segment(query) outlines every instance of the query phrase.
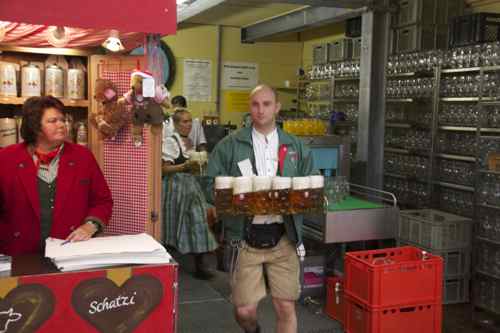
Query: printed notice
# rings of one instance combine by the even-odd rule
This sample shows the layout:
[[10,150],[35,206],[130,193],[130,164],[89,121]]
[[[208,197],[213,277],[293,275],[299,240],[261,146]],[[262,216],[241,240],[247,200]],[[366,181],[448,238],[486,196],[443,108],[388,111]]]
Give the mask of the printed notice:
[[198,102],[207,102],[211,100],[212,65],[210,60],[198,59],[184,59],[184,75],[183,94],[189,102],[195,101]]
[[222,90],[250,90],[254,88],[258,82],[258,64],[254,63],[238,62],[224,62],[222,65]]

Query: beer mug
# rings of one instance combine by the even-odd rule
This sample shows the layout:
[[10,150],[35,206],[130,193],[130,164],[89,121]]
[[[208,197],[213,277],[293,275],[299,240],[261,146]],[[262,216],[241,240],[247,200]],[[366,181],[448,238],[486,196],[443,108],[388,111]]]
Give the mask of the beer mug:
[[266,176],[254,176],[253,179],[253,191],[251,203],[251,210],[253,215],[267,215],[272,213],[271,190],[272,177]]
[[311,189],[309,194],[310,196],[310,206],[307,208],[313,211],[322,211],[324,203],[324,177],[320,175],[309,176],[310,180],[310,187]]
[[278,215],[288,214],[291,212],[290,207],[290,200],[289,195],[292,181],[290,177],[273,177],[272,182],[272,208],[273,214],[280,214]]
[[233,213],[236,215],[251,215],[252,186],[252,177],[235,177],[233,183],[233,198],[232,202],[233,208]]
[[217,214],[232,214],[233,209],[232,208],[233,184],[234,177],[222,176],[224,177],[215,177],[215,203]]
[[292,180],[292,190],[290,194],[291,210],[293,214],[301,213],[305,212],[307,208],[311,206],[310,197],[310,177],[293,177]]

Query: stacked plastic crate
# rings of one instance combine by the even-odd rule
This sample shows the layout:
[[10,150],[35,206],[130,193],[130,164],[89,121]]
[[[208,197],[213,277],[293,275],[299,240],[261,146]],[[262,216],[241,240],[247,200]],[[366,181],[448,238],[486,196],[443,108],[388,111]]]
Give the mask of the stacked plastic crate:
[[345,332],[350,333],[436,333],[441,332],[442,314],[442,289],[443,259],[412,246],[403,247],[379,250],[352,252],[347,253],[345,259],[345,290],[344,294],[345,308]]
[[424,209],[420,210],[411,210],[401,211],[398,229],[398,244],[415,246],[433,254],[442,257],[444,262],[443,287],[443,304],[451,304],[464,303],[468,302],[470,298],[471,256],[471,246],[472,220],[464,217],[430,209]]

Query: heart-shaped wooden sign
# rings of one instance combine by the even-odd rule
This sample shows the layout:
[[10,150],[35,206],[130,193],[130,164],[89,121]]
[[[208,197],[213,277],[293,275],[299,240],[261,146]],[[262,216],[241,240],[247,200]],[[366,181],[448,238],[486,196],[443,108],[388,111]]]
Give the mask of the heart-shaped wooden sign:
[[129,278],[120,288],[112,281],[106,278],[97,278],[83,281],[73,290],[72,299],[72,304],[76,312],[93,326],[100,332],[105,333],[126,333],[133,332],[136,327],[160,304],[163,294],[163,287],[160,281],[156,278],[150,275],[136,275]]
[[44,322],[50,318],[54,310],[55,303],[55,299],[51,290],[45,286],[40,284],[28,284],[24,285],[20,285],[10,291],[5,298],[0,299],[0,333],[8,333],[12,332],[21,333],[35,332]]

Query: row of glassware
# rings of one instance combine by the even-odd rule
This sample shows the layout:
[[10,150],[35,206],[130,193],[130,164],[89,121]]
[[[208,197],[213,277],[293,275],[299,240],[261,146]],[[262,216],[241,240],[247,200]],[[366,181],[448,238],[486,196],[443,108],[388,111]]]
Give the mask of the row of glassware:
[[431,97],[433,94],[434,85],[435,83],[433,78],[413,78],[409,79],[388,80],[386,88],[386,96],[390,98],[420,98]]
[[[18,71],[19,65],[12,63],[4,62],[0,62],[0,96],[7,97],[16,97],[19,95],[18,86],[18,77],[20,77],[20,96],[24,97],[41,96],[42,94],[49,95],[60,98],[67,97],[71,99],[85,99],[85,74],[83,70],[78,68],[69,68],[66,73],[61,67],[54,65],[45,67],[43,71],[37,66],[33,64],[29,64],[22,67],[18,76]],[[45,79],[42,78],[42,72],[45,77]]]
[[482,204],[500,207],[500,175],[491,173],[483,175],[479,185],[478,186],[478,192],[479,202]]
[[359,77],[360,68],[360,64],[359,60],[351,60],[347,61],[337,62],[319,65],[313,65],[311,69],[307,73],[306,77],[310,80],[321,80],[328,79],[334,77]]
[[478,225],[477,236],[496,242],[500,242],[500,215],[493,209],[480,207],[482,208],[479,210],[478,219]]
[[400,54],[389,56],[387,66],[387,74],[394,75],[403,73],[425,71],[432,71],[437,66],[444,68],[467,68],[483,66],[494,66],[500,64],[500,42],[479,44],[471,46],[460,47],[445,51],[437,50]]
[[215,178],[215,203],[218,214],[239,215],[284,215],[302,213],[314,211],[323,212],[324,204],[324,189],[325,181],[323,176],[319,175],[304,177],[284,177],[254,176],[232,177],[221,176]]
[[357,83],[346,83],[336,84],[335,87],[335,97],[338,98],[357,98],[359,95],[359,83],[355,82]]
[[387,129],[385,136],[385,145],[389,147],[405,149],[416,149],[423,150],[430,149],[431,145],[431,139],[430,135],[428,131],[419,130],[397,129]]
[[474,202],[473,193],[469,192],[441,187],[439,190],[439,203],[440,209],[459,215],[468,217],[472,217]]
[[384,159],[384,170],[389,173],[393,173],[406,176],[421,178],[425,179],[428,175],[429,170],[430,166],[429,158],[425,157],[386,153]]
[[405,180],[389,177],[385,177],[384,185],[384,189],[389,192],[393,193],[396,197],[398,201],[404,204],[409,204],[413,205],[418,208],[423,208],[429,206],[430,198],[431,197],[429,189],[426,183]]

